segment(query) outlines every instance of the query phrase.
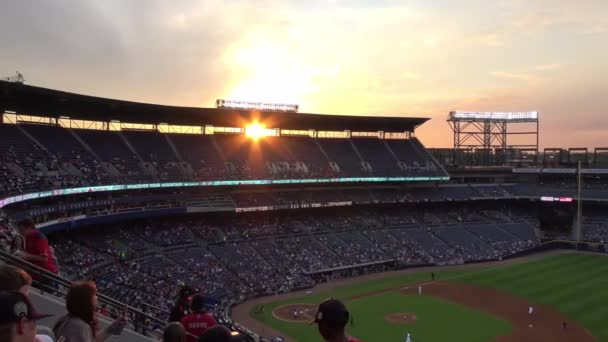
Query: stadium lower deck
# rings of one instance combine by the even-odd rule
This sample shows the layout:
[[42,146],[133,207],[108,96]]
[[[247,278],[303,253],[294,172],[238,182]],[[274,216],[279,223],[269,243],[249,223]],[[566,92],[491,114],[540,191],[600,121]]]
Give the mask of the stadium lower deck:
[[[51,237],[64,272],[72,279],[94,278],[104,293],[163,317],[173,303],[175,293],[180,283],[192,286],[219,300],[242,300],[262,295],[287,292],[339,277],[345,277],[375,271],[433,264],[460,264],[471,261],[494,260],[525,250],[538,244],[531,218],[523,211],[509,217],[493,209],[478,213],[472,210],[438,212],[430,210],[417,214],[397,209],[346,210],[341,213],[296,213],[277,215],[258,213],[235,215],[227,217],[178,218],[141,222],[59,234]],[[323,272],[342,268],[343,272]]]

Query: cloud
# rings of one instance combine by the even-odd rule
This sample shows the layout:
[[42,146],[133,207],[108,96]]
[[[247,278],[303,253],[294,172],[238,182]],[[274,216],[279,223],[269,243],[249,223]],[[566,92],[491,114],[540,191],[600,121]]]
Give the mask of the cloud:
[[608,22],[601,22],[593,24],[591,26],[586,29],[583,33],[588,34],[598,34],[607,33],[608,31]]
[[420,79],[420,75],[417,73],[409,71],[405,71],[401,73],[401,77],[404,79],[409,80],[416,80]]
[[542,71],[554,70],[558,69],[562,67],[562,64],[558,63],[550,63],[552,64],[548,64],[538,65],[534,67],[535,70]]
[[503,33],[498,31],[494,32],[486,32],[476,33],[470,36],[470,40],[474,43],[484,46],[491,47],[501,47],[505,45],[505,38]]
[[541,80],[541,78],[535,75],[534,75],[527,73],[516,73],[501,71],[493,71],[489,73],[490,75],[495,77],[507,79],[517,80],[529,82],[535,82]]

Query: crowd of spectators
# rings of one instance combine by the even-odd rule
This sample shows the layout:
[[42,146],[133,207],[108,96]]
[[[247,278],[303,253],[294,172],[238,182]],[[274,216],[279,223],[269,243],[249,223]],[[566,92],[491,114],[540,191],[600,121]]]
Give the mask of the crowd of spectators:
[[[173,304],[176,288],[181,284],[191,285],[220,300],[242,300],[254,296],[284,292],[313,285],[315,280],[314,274],[336,268],[355,268],[359,265],[374,263],[389,263],[403,267],[420,265],[458,263],[503,257],[534,245],[537,241],[525,241],[510,234],[501,226],[502,222],[472,222],[468,220],[488,220],[492,215],[469,215],[465,212],[459,212],[462,222],[451,225],[449,219],[452,215],[441,215],[423,211],[414,213],[393,209],[379,210],[354,210],[338,211],[326,210],[313,216],[306,213],[248,213],[226,217],[182,218],[171,218],[137,222],[112,228],[98,229],[95,235],[83,230],[52,236],[63,273],[74,279],[94,279],[102,292],[115,297],[147,313],[166,319]],[[533,235],[532,223],[520,222],[526,225]]]
[[[341,268],[335,273],[348,276],[366,272],[363,265],[380,264],[377,270],[435,264],[458,264],[471,261],[495,260],[526,250],[539,244],[534,232],[535,223],[522,211],[512,210],[507,216],[500,208],[475,209],[463,204],[408,211],[394,208],[319,210],[312,216],[308,211],[275,213],[263,212],[224,216],[178,217],[135,222],[102,229],[65,232],[50,237],[56,250],[61,272],[73,280],[89,279],[94,281],[101,292],[118,299],[143,312],[166,320],[175,303],[176,293],[180,286],[188,285],[219,301],[241,301],[255,296],[279,293],[312,286],[315,282],[333,279],[328,270]],[[606,242],[608,234],[608,218],[594,215],[585,218],[584,240]],[[11,235],[11,230],[0,224],[0,237]],[[6,238],[3,246],[11,248],[10,238]]]

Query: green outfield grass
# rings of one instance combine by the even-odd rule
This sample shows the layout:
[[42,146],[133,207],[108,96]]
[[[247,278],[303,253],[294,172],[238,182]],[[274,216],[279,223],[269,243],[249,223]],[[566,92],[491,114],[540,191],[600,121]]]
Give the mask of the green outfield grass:
[[550,257],[520,265],[494,268],[475,273],[471,272],[460,275],[455,281],[465,282],[471,284],[498,289],[554,308],[571,318],[577,321],[592,333],[600,341],[608,341],[608,325],[605,320],[608,315],[608,257],[599,255],[563,255]]
[[[608,312],[608,258],[604,256],[586,255],[561,255],[517,265],[488,267],[464,270],[453,270],[437,274],[438,279],[465,283],[497,289],[555,308],[581,324],[601,341],[608,341],[608,324],[604,323]],[[347,328],[351,334],[367,341],[376,341],[379,332],[388,341],[402,341],[406,330],[411,331],[416,341],[428,342],[437,341],[488,341],[493,337],[505,334],[511,329],[509,323],[480,312],[435,298],[424,296],[410,296],[387,292],[372,296],[349,300],[347,304],[354,317],[354,322]],[[300,323],[291,323],[275,319],[271,313],[276,307],[287,304],[302,303],[316,304],[329,297],[346,298],[429,280],[430,275],[426,272],[401,276],[394,276],[342,287],[329,291],[276,302],[266,305],[263,313],[255,313],[257,308],[252,308],[251,316],[302,342],[320,341],[315,327]],[[419,317],[415,323],[407,325],[397,325],[386,322],[383,317],[390,312],[414,312]]]

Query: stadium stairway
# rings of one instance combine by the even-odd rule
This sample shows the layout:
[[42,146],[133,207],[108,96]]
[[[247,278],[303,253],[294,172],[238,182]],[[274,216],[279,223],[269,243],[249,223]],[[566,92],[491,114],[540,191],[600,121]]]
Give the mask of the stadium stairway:
[[156,180],[158,180],[158,175],[157,171],[150,163],[146,162],[127,138],[125,134],[121,130],[116,132],[125,145],[133,155],[137,158],[140,171],[146,176],[151,177]]

